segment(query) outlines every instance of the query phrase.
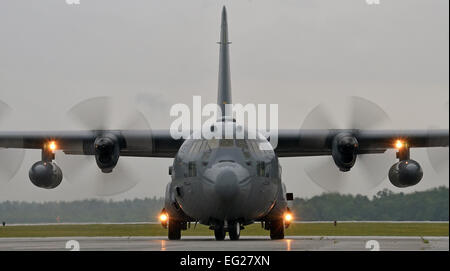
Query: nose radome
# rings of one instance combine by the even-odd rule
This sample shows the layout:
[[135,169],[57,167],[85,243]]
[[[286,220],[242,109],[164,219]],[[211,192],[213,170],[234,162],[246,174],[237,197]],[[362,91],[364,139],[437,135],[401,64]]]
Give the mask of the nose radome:
[[238,179],[235,173],[230,169],[223,169],[217,176],[216,180],[215,181],[215,190],[220,199],[224,201],[228,201],[233,199],[238,193],[239,188],[238,185]]

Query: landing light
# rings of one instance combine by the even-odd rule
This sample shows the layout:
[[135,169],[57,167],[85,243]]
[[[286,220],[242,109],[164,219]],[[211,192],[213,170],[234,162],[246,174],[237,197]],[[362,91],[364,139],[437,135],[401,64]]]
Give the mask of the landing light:
[[291,213],[286,213],[284,216],[285,221],[287,222],[291,222],[293,219],[293,217]]
[[52,141],[48,143],[48,147],[50,151],[51,150],[53,153],[57,148],[57,146],[55,141]]
[[397,140],[395,144],[395,148],[398,149],[402,149],[405,145],[406,144],[402,141],[401,140]]
[[159,216],[159,220],[162,222],[166,222],[168,219],[168,215],[166,214],[162,214]]

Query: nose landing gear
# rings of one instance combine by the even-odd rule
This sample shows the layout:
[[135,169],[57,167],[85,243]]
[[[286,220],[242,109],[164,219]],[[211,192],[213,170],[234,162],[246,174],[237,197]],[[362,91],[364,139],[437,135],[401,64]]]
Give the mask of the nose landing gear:
[[214,232],[215,238],[217,241],[221,241],[225,239],[226,235],[227,230],[228,231],[230,239],[231,240],[239,240],[240,236],[241,224],[238,222],[230,222],[226,225],[222,224],[218,224],[214,226]]
[[239,222],[232,222],[234,223],[229,223],[228,227],[229,235],[230,239],[233,240],[239,240],[240,234],[240,227],[241,227]]
[[181,231],[187,229],[187,222],[185,221],[181,221],[169,218],[168,225],[168,236],[169,240],[180,240],[181,238]]

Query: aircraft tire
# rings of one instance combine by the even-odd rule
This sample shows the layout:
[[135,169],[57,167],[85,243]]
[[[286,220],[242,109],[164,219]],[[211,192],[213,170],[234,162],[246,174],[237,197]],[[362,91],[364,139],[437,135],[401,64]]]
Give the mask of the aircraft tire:
[[279,220],[275,220],[271,221],[270,226],[270,238],[273,240],[277,240],[284,239],[284,223],[283,219],[277,219]]
[[181,238],[181,223],[178,221],[169,219],[168,228],[168,236],[169,240],[180,240]]
[[214,228],[214,232],[215,238],[217,241],[221,241],[225,239],[226,234],[225,230],[223,226],[217,226]]
[[230,223],[229,226],[229,236],[231,240],[239,240],[240,234],[240,224],[237,222],[233,223]]

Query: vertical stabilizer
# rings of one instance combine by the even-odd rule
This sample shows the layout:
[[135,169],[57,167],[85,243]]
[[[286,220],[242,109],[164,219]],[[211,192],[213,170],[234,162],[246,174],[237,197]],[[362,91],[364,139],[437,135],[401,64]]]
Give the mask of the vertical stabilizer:
[[229,50],[228,30],[227,19],[227,13],[224,5],[222,12],[221,25],[220,42],[218,42],[220,45],[219,68],[218,85],[218,104],[222,110],[222,117],[226,116],[225,115],[225,104],[232,104],[231,89],[230,69]]

